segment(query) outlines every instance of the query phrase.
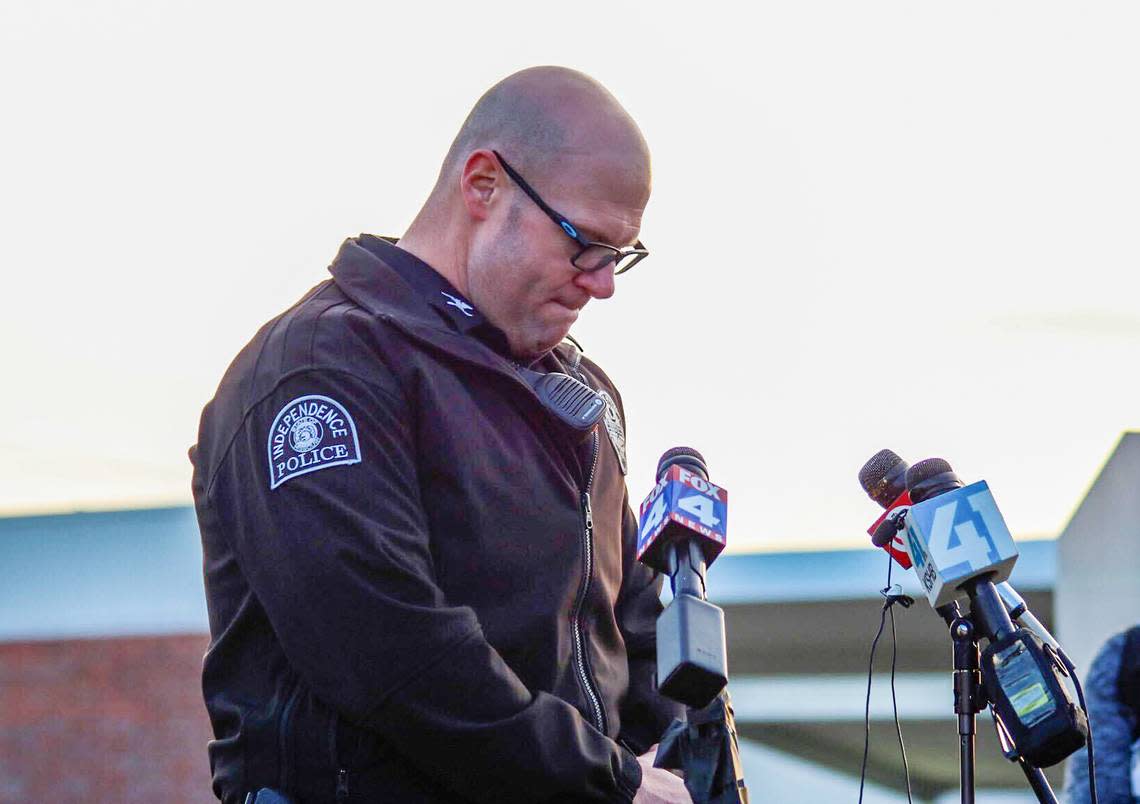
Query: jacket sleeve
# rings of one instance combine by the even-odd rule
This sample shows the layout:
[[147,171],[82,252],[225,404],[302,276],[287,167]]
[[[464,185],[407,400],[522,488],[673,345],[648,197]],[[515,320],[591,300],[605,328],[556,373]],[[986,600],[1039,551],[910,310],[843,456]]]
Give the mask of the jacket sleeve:
[[[237,561],[254,597],[263,608],[290,664],[315,694],[348,718],[380,734],[411,763],[466,798],[477,801],[539,801],[558,796],[583,801],[630,802],[642,779],[636,757],[589,725],[571,705],[553,695],[529,691],[487,641],[471,607],[450,605],[435,580],[409,409],[393,379],[390,386],[333,369],[304,371],[288,378],[250,409],[208,489],[209,501],[231,537]],[[313,398],[334,402],[345,414],[337,432],[344,450],[322,453],[341,462],[304,464],[323,457],[313,446],[321,421],[297,429],[297,401]]]
[[629,505],[627,494],[623,517],[623,556],[624,578],[616,608],[617,620],[627,649],[629,673],[629,688],[621,708],[621,731],[617,739],[639,755],[657,742],[673,719],[684,717],[685,707],[661,695],[656,686],[656,621],[663,608],[660,598],[664,576],[636,560],[637,519]]
[[[1094,740],[1095,768],[1098,799],[1104,802],[1134,802],[1131,786],[1131,755],[1135,717],[1120,698],[1118,684],[1125,638],[1123,633],[1109,639],[1091,663],[1084,682],[1084,688]],[[1081,749],[1068,758],[1065,787],[1066,799],[1070,804],[1084,804],[1090,801],[1087,749]]]

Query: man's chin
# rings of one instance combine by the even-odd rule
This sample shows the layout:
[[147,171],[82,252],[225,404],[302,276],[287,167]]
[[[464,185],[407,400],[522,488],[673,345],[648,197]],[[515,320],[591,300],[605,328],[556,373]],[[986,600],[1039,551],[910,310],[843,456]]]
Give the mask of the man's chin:
[[535,360],[548,353],[564,339],[569,332],[569,326],[516,341],[508,336],[508,342],[513,356],[521,360]]

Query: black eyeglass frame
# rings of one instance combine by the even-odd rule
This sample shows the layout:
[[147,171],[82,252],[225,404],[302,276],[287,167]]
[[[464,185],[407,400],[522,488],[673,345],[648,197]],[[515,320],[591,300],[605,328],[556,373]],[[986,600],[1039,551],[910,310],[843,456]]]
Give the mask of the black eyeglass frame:
[[[570,259],[572,265],[579,271],[589,273],[604,269],[609,264],[619,265],[623,259],[633,256],[632,260],[614,271],[615,276],[625,273],[650,254],[639,239],[632,247],[619,248],[606,243],[586,240],[568,219],[550,207],[497,150],[492,150],[507,174],[541,210],[559,226],[563,232],[575,241],[582,249]],[[578,260],[591,248],[601,248],[611,253],[611,258],[591,267],[584,267],[578,264]]]

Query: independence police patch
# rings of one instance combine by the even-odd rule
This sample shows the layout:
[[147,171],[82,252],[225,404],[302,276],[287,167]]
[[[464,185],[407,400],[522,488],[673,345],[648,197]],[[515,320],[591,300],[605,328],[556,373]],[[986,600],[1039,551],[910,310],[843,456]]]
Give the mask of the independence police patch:
[[344,407],[333,399],[320,395],[306,395],[295,399],[286,404],[276,416],[270,429],[267,446],[270,471],[270,490],[274,489],[293,477],[329,467],[359,463],[361,459],[355,423]]

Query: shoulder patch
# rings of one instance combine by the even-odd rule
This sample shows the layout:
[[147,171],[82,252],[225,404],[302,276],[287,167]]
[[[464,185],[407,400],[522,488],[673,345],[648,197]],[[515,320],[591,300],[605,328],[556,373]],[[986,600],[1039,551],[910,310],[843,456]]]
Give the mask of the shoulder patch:
[[361,459],[357,433],[354,421],[343,405],[324,395],[305,395],[290,401],[279,411],[270,428],[267,443],[270,475],[269,486],[271,491],[288,480],[299,475],[335,466],[359,463]]
[[602,390],[598,392],[605,402],[606,406],[604,417],[604,422],[606,430],[619,462],[620,469],[623,476],[627,474],[626,439],[620,414],[613,398],[606,391]]

